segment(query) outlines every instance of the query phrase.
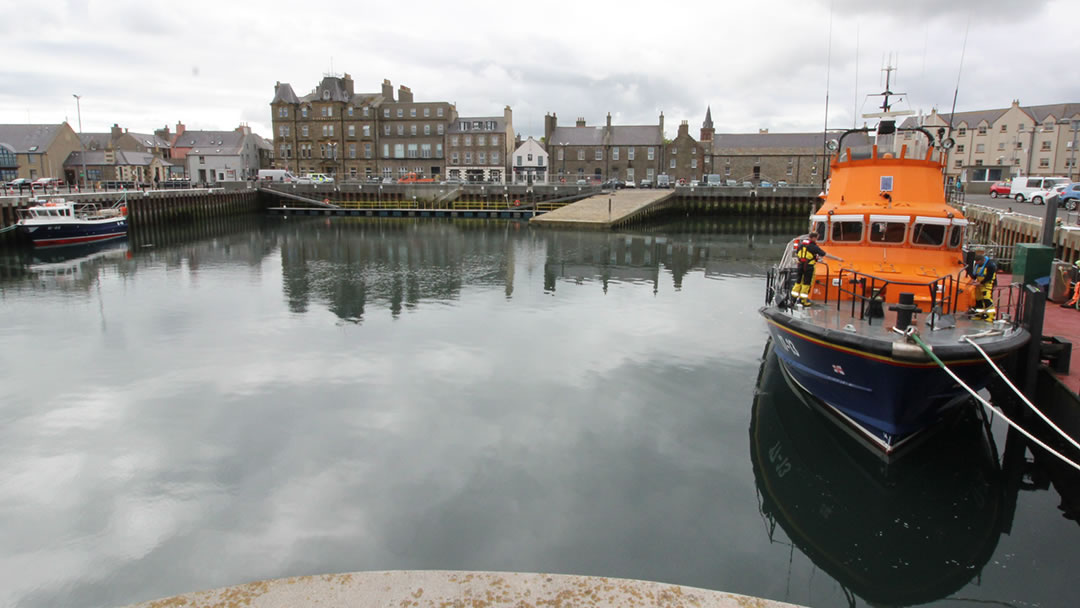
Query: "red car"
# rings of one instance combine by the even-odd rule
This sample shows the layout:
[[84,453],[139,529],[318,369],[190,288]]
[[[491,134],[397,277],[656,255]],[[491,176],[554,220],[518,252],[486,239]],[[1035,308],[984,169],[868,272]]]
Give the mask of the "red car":
[[1011,184],[1005,181],[998,181],[993,184],[990,189],[990,196],[993,198],[1004,197],[1008,198],[1010,196]]

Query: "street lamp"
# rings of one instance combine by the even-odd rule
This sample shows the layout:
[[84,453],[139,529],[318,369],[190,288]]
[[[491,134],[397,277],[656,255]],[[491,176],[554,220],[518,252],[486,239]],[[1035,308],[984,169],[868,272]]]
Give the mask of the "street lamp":
[[73,93],[73,97],[76,99],[77,105],[77,114],[78,118],[80,147],[81,152],[80,155],[82,162],[82,171],[83,187],[85,187],[87,178],[86,171],[85,153],[86,151],[81,138],[82,133],[81,116],[81,103],[80,105],[81,96]]
[[1076,168],[1076,152],[1078,131],[1080,131],[1080,120],[1072,120],[1071,124],[1073,135],[1070,164],[1069,177],[1070,181],[1072,181],[1072,175]]

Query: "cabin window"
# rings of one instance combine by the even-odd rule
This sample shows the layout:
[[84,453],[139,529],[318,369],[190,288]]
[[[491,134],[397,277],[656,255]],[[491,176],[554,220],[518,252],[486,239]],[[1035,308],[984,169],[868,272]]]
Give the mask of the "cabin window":
[[826,240],[827,234],[826,228],[827,224],[824,222],[815,222],[813,225],[812,232],[816,233],[819,241],[823,241]]
[[945,235],[947,226],[938,224],[916,223],[913,228],[912,243],[916,245],[933,246],[941,246],[945,241]]
[[963,244],[964,226],[958,226],[952,226],[949,241],[948,247],[952,249],[958,248]]
[[907,224],[903,222],[895,221],[871,221],[870,241],[876,243],[901,243],[905,241]]
[[831,240],[835,242],[856,242],[862,240],[863,228],[863,222],[859,221],[841,221],[832,223]]

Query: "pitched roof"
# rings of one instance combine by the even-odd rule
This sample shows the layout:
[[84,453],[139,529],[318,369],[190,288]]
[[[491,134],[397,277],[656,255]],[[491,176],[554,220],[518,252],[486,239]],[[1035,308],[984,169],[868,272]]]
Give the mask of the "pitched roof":
[[297,104],[299,101],[291,86],[287,83],[277,83],[275,87],[275,96],[271,103],[284,103]]
[[240,153],[244,144],[244,134],[238,131],[184,131],[176,143],[177,147],[186,148],[191,148],[190,154],[213,155],[235,155]]
[[714,151],[725,149],[750,149],[757,148],[761,149],[778,148],[810,148],[823,149],[825,141],[822,133],[727,133],[714,135],[712,146]]
[[171,142],[154,134],[149,134],[130,132],[125,133],[131,136],[137,140],[141,144],[147,147],[171,148]]
[[[93,166],[149,166],[155,157],[149,153],[118,150],[114,154],[112,163],[106,162],[106,150],[93,150],[85,152],[85,164]],[[83,151],[73,151],[64,162],[64,166],[79,166],[83,164]],[[169,161],[162,160],[165,165],[172,165]]]
[[[1044,122],[1048,117],[1052,116],[1059,120],[1068,120],[1080,114],[1080,104],[1074,103],[1061,103],[1032,106],[1019,106],[1020,110],[1031,116],[1038,123]],[[969,127],[975,127],[985,120],[988,124],[992,124],[1011,108],[982,110],[955,113],[955,120],[951,123],[954,128],[961,124],[965,124]],[[921,124],[918,117],[909,117],[902,123],[902,127],[913,127]],[[937,113],[945,125],[949,124],[951,113]],[[922,118],[925,120],[929,115]]]
[[104,133],[85,133],[79,134],[80,141],[85,148],[92,150],[99,149],[103,150],[111,144],[111,133],[106,132]]
[[19,154],[30,153],[44,153],[55,139],[60,129],[67,123],[57,124],[14,124],[0,125],[0,142],[6,143]]
[[638,145],[655,146],[662,145],[663,139],[658,125],[646,125],[642,126],[610,126],[610,139],[605,142],[605,133],[609,128],[605,126],[591,127],[556,127],[551,134],[549,145],[557,146],[564,144],[575,146],[599,146],[603,145],[626,146],[634,146]]

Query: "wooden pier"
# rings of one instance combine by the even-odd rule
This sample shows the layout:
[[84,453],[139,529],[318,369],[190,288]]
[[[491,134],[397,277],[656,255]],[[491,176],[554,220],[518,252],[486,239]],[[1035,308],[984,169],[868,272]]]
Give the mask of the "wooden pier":
[[661,210],[663,202],[675,197],[675,190],[620,190],[597,194],[531,219],[530,224],[541,226],[569,228],[608,229],[647,217]]

